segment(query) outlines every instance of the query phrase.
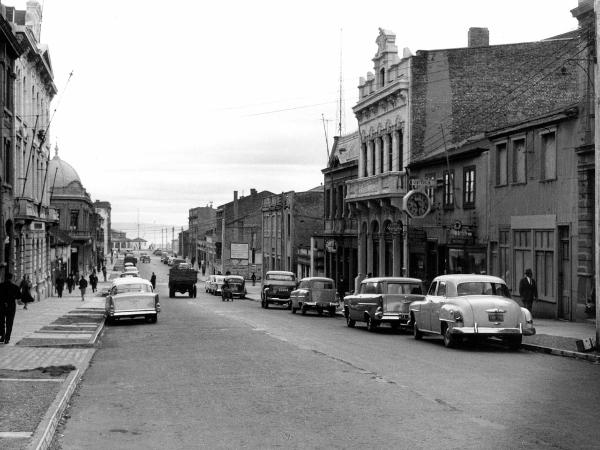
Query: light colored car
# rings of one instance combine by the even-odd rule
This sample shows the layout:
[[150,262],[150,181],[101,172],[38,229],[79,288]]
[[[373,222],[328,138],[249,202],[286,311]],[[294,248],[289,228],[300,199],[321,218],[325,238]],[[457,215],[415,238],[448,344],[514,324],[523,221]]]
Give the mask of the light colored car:
[[137,277],[126,277],[124,278],[118,278],[114,280],[106,298],[105,309],[107,317],[107,321],[112,321],[116,319],[125,318],[144,317],[148,323],[156,323],[160,310],[159,295],[153,291],[151,283],[147,280]]
[[290,295],[292,291],[296,289],[297,285],[296,275],[292,272],[284,271],[268,271],[261,283],[261,307],[268,308],[270,304],[284,305],[289,309],[291,309],[291,304]]
[[303,315],[310,310],[315,310],[320,316],[324,311],[328,311],[329,315],[333,317],[340,303],[333,279],[321,277],[309,277],[301,279],[297,289],[291,292],[290,296],[291,302],[291,312],[295,314],[299,309]]
[[394,330],[404,326],[408,328],[410,319],[410,305],[415,301],[424,299],[424,288],[421,280],[416,278],[396,277],[375,277],[364,279],[361,283],[359,290],[356,294],[344,296],[344,313],[348,327],[354,327],[357,322],[365,322],[369,331],[374,331],[382,324],[389,324]]
[[121,278],[126,277],[139,277],[139,270],[134,266],[125,266],[123,271],[120,275]]
[[439,276],[434,279],[424,300],[413,303],[410,308],[411,320],[415,339],[421,339],[424,334],[443,335],[445,347],[452,347],[460,344],[465,337],[498,338],[512,349],[518,349],[522,342],[522,336],[535,334],[531,313],[513,300],[504,281],[497,277],[476,274],[470,275],[457,274]]
[[211,275],[207,281],[205,289],[213,295],[222,295],[222,287],[224,279],[224,275]]

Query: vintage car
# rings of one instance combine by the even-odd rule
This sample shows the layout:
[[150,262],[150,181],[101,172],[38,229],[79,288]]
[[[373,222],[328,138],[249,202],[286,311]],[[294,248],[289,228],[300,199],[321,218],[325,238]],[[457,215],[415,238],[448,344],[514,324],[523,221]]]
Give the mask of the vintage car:
[[139,275],[139,270],[134,266],[129,266],[125,265],[123,272],[120,275],[120,277],[138,277]]
[[395,329],[409,326],[410,314],[410,305],[415,301],[424,299],[424,290],[422,281],[416,278],[396,277],[377,277],[364,279],[361,283],[358,293],[344,296],[344,313],[348,327],[354,327],[357,321],[365,322],[368,331],[375,331],[379,325],[386,323]]
[[149,255],[145,253],[142,253],[140,256],[140,262],[143,263],[150,263],[151,261],[151,259]]
[[235,275],[226,275],[223,280],[221,292],[222,298],[223,301],[228,300],[233,300],[234,298],[238,298],[242,299],[246,297],[245,281],[244,277]]
[[421,339],[424,334],[442,335],[445,347],[452,347],[460,344],[463,338],[498,338],[512,349],[520,348],[523,335],[532,335],[536,332],[530,312],[513,300],[505,283],[502,279],[492,276],[455,274],[439,276],[434,279],[424,300],[413,303],[410,308],[411,320],[415,339]]
[[147,280],[137,277],[125,277],[114,280],[106,298],[105,308],[107,321],[110,322],[116,319],[125,318],[144,317],[148,323],[156,323],[160,310],[159,295],[153,291],[151,283]]
[[221,295],[224,276],[222,275],[211,275],[206,283],[206,287],[207,291],[213,295]]
[[283,271],[268,271],[261,283],[261,307],[268,308],[270,304],[284,305],[289,309],[291,309],[291,304],[290,295],[292,291],[296,289],[297,285],[296,277],[293,272]]
[[303,315],[309,310],[314,310],[321,316],[323,311],[327,311],[331,317],[335,316],[336,311],[340,304],[339,297],[336,291],[334,282],[331,278],[317,277],[310,277],[301,279],[297,289],[291,292],[290,296],[291,302],[291,312],[295,314],[299,309]]

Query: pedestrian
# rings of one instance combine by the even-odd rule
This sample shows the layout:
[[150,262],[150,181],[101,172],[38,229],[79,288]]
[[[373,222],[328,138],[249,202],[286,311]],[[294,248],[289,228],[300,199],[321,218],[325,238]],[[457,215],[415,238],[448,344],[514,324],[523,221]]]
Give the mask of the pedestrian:
[[105,265],[103,263],[102,267],[102,271],[104,280],[105,283],[107,280],[107,270]]
[[192,268],[194,267],[196,259],[194,255],[191,259],[191,264]]
[[89,277],[89,283],[91,286],[93,294],[94,292],[95,294],[97,286],[98,280],[98,278],[95,271],[94,269]]
[[59,273],[55,281],[55,285],[57,293],[59,298],[62,298],[62,295],[64,287],[65,281],[61,273]]
[[342,276],[340,278],[337,285],[337,291],[341,301],[342,300],[343,300],[346,291],[345,290],[345,282]]
[[71,293],[74,287],[75,281],[75,279],[73,274],[72,272],[68,275],[67,280],[67,284],[68,292]]
[[33,302],[33,298],[31,294],[31,289],[32,285],[28,275],[25,275],[22,280],[19,287],[21,295],[21,299],[24,304],[24,309],[28,309],[26,304]]
[[156,276],[154,272],[153,271],[150,280],[151,283],[154,291],[155,288],[156,286]]
[[206,268],[206,267],[203,263],[202,268],[202,276],[205,276]]
[[538,294],[536,282],[533,278],[532,274],[532,270],[529,268],[525,270],[525,277],[522,278],[519,283],[519,294],[525,308],[532,312],[533,302],[538,300]]
[[85,294],[88,283],[85,279],[83,275],[82,275],[79,281],[79,287],[81,294],[81,300],[84,301],[85,299]]
[[252,286],[255,286],[256,278],[256,276],[254,272],[253,272],[251,276],[252,284]]
[[8,344],[10,340],[16,309],[16,300],[20,298],[21,296],[20,288],[12,282],[13,275],[7,272],[5,281],[0,284],[0,343]]

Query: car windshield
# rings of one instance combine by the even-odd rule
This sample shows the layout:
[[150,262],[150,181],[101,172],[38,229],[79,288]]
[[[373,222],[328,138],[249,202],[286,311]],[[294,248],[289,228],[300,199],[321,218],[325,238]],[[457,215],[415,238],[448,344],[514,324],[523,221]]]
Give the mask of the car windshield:
[[457,296],[474,295],[497,295],[509,298],[511,298],[511,296],[506,285],[502,283],[488,282],[465,282],[457,285]]
[[118,285],[113,288],[113,295],[118,294],[126,293],[141,292],[151,292],[151,286],[146,284],[140,283],[127,283],[129,284]]
[[381,287],[379,283],[373,282],[365,282],[361,284],[361,288],[360,293],[365,294],[377,294],[381,293]]
[[293,281],[295,280],[295,276],[291,274],[267,274],[266,277],[267,280],[284,281]]
[[415,294],[422,295],[423,293],[421,284],[417,283],[400,283],[388,282],[387,287],[387,294]]

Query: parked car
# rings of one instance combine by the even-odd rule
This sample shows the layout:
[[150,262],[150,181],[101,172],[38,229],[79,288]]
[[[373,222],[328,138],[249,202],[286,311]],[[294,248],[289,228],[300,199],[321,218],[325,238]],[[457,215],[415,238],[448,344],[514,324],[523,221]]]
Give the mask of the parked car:
[[409,308],[411,303],[424,298],[424,290],[422,281],[416,278],[394,277],[376,277],[364,279],[361,283],[358,293],[344,297],[344,313],[348,327],[354,327],[357,322],[365,322],[369,331],[375,331],[379,325],[386,323],[395,329],[409,326],[410,314]]
[[270,304],[285,305],[289,309],[291,309],[291,304],[290,295],[292,291],[296,289],[297,285],[296,277],[294,273],[285,271],[268,271],[261,283],[261,306],[264,308],[268,308]]
[[172,267],[176,267],[179,265],[187,262],[185,259],[181,258],[173,258],[169,261],[168,265]]
[[297,289],[291,292],[290,296],[291,302],[291,312],[295,314],[299,309],[303,315],[309,310],[314,310],[320,315],[327,310],[330,316],[335,316],[336,311],[340,304],[339,297],[336,291],[333,279],[321,277],[310,277],[301,279]]
[[125,317],[131,318],[143,316],[147,322],[156,323],[160,310],[159,295],[153,291],[151,283],[147,280],[137,277],[116,278],[112,284],[105,302],[106,317],[108,322]]
[[532,335],[536,332],[530,312],[512,299],[504,280],[488,275],[470,275],[457,274],[439,276],[434,279],[424,300],[412,303],[410,310],[414,339],[421,339],[424,334],[442,335],[445,347],[452,347],[460,344],[465,337],[498,338],[512,349],[520,348],[523,335]]
[[125,265],[123,272],[120,275],[120,277],[138,277],[139,275],[139,270],[134,266],[129,266]]
[[221,295],[224,276],[222,275],[211,275],[207,281],[207,292],[211,293],[213,295]]
[[222,301],[235,299],[233,298],[238,298],[243,299],[247,293],[245,287],[245,281],[244,277],[235,275],[229,275],[224,277],[221,291]]
[[145,253],[142,253],[140,256],[140,262],[143,263],[150,263],[151,261],[151,259],[149,255]]

